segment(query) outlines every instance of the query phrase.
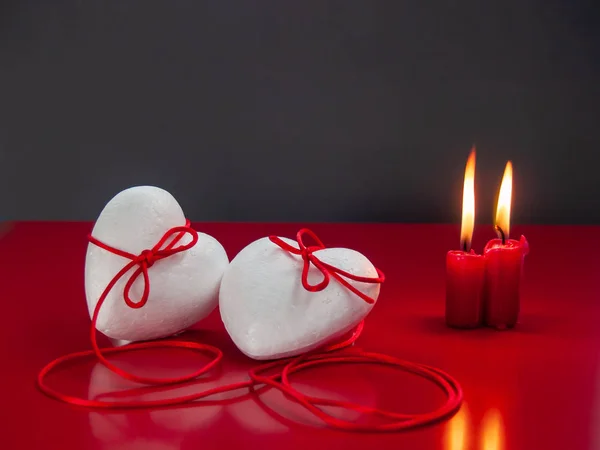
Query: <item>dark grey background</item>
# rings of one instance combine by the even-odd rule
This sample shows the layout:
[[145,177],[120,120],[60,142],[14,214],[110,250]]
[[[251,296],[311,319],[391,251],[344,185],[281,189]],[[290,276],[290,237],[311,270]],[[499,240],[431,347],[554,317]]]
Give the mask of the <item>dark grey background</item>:
[[156,184],[174,193],[192,220],[300,221],[459,221],[464,164],[472,142],[478,145],[477,191],[478,221],[489,222],[505,161],[512,158],[515,167],[514,222],[600,223],[600,185],[598,178],[600,75],[599,24],[593,0],[350,1],[150,0],[1,0],[0,11],[0,218],[94,220],[105,203],[120,190],[136,184]]

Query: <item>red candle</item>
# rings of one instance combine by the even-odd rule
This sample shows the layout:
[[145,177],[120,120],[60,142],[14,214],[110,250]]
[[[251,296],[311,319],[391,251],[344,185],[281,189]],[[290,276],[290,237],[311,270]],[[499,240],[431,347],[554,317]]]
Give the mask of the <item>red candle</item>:
[[499,235],[499,239],[494,239],[488,242],[484,250],[485,268],[485,280],[483,310],[483,318],[485,325],[499,329],[505,329],[514,327],[518,320],[520,308],[520,282],[522,274],[524,258],[529,253],[529,247],[524,235],[518,240],[509,239],[512,186],[512,165],[510,160],[506,166],[500,190],[496,215],[495,227]]
[[461,250],[448,252],[446,259],[446,322],[448,326],[459,328],[473,328],[479,326],[481,322],[482,293],[485,268],[484,259],[481,255],[477,255],[471,248],[471,242],[474,225],[475,210],[474,187],[475,161],[475,149],[473,148],[466,164],[463,194],[463,206],[461,228]]

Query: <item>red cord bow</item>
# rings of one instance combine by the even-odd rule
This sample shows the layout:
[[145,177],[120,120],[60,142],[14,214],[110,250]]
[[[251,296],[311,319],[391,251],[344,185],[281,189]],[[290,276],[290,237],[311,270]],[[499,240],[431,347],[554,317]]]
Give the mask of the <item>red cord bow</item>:
[[[310,230],[305,228],[298,231],[296,237],[299,248],[296,248],[276,236],[270,236],[269,239],[274,243],[283,249],[293,254],[301,256],[304,262],[301,279],[303,287],[308,291],[313,292],[323,291],[328,286],[331,276],[341,284],[369,304],[373,304],[376,300],[368,296],[349,283],[345,278],[364,283],[384,283],[385,277],[382,271],[375,267],[378,275],[376,278],[357,276],[322,261],[314,255],[315,251],[322,250],[326,248],[320,239]],[[308,282],[308,275],[311,263],[322,273],[323,279],[319,283],[312,285]],[[303,239],[306,234],[318,244],[314,246],[305,246]]]
[[[107,295],[116,282],[133,267],[138,266],[126,283],[123,294],[125,303],[130,307],[135,309],[143,307],[147,302],[150,292],[150,284],[148,270],[158,261],[173,255],[187,250],[193,247],[198,241],[198,235],[196,231],[190,227],[190,223],[187,219],[185,226],[181,226],[172,228],[167,231],[156,245],[150,249],[144,250],[138,255],[133,254],[110,246],[100,241],[91,235],[88,236],[89,241],[95,245],[114,254],[130,260],[113,279],[105,291]],[[140,275],[143,275],[144,285],[144,289],[141,299],[137,302],[132,301],[129,294],[133,285]],[[176,247],[175,246],[187,233],[193,238],[190,242]],[[162,248],[170,238],[174,239],[164,248]]]

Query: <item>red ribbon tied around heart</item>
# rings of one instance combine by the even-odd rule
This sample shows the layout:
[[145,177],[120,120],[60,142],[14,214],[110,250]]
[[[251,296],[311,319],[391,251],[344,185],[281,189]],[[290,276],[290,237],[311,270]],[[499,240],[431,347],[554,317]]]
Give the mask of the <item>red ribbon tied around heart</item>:
[[[150,292],[150,282],[148,273],[148,269],[156,262],[176,254],[190,249],[198,242],[198,234],[190,225],[190,221],[186,220],[185,226],[173,227],[167,231],[153,248],[144,250],[138,255],[133,254],[110,246],[102,242],[91,235],[88,236],[89,241],[95,245],[114,254],[130,260],[113,279],[105,291],[106,294],[110,291],[116,282],[132,268],[138,266],[129,278],[125,286],[123,295],[125,303],[130,307],[136,309],[143,307],[147,303]],[[144,288],[140,301],[134,302],[130,296],[130,292],[133,285],[140,275],[143,276],[144,284]],[[175,246],[187,233],[193,238],[186,244]],[[161,248],[166,244],[165,248]],[[172,238],[171,242],[167,243]]]
[[[322,261],[313,252],[327,248],[325,246],[313,231],[304,228],[297,232],[296,238],[299,248],[297,248],[287,243],[277,236],[268,236],[271,241],[283,249],[293,254],[301,256],[304,262],[302,273],[302,285],[307,291],[316,292],[324,290],[328,286],[331,276],[345,287],[369,304],[374,304],[376,300],[368,296],[347,281],[347,279],[364,283],[382,283],[386,280],[383,272],[376,267],[377,277],[363,277],[352,274]],[[322,273],[323,279],[319,283],[311,285],[308,281],[308,275],[311,264]],[[307,246],[303,241],[305,234],[315,241],[317,245]]]

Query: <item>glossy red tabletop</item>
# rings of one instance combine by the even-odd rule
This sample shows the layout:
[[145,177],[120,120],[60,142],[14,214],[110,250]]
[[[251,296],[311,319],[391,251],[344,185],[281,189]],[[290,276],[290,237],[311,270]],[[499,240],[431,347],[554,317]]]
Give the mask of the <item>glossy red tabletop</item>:
[[[515,330],[500,332],[487,329],[460,331],[444,326],[445,253],[457,246],[459,228],[449,225],[309,224],[327,246],[351,247],[363,253],[385,272],[387,279],[357,346],[438,367],[456,377],[464,389],[465,401],[460,411],[447,422],[413,431],[393,434],[347,433],[324,428],[321,423],[274,391],[236,401],[213,401],[172,409],[110,412],[82,410],[48,398],[36,389],[36,373],[50,360],[69,352],[89,349],[89,318],[82,285],[87,234],[93,225],[86,223],[15,223],[0,237],[0,297],[2,304],[2,394],[0,447],[7,449],[139,449],[152,450],[214,448],[325,449],[384,448],[397,449],[568,450],[600,448],[600,374],[598,370],[600,343],[600,227],[514,226],[511,236],[526,235],[531,251],[525,262],[520,322]],[[296,375],[293,383],[305,392],[406,412],[426,412],[444,401],[441,392],[432,384],[404,373],[378,367],[345,365],[323,367]],[[230,342],[216,312],[188,334],[187,338],[217,345],[226,353],[221,372],[208,382],[177,389],[181,393],[245,379],[247,370],[256,363],[243,356]],[[91,359],[55,373],[47,381],[72,394],[85,396],[132,387]],[[196,224],[195,228],[219,238],[231,258],[250,241],[271,234],[293,237],[299,224]],[[198,366],[200,357],[186,353],[155,351],[117,356],[120,365],[152,376],[181,374]],[[489,228],[478,228],[473,245],[478,252],[493,234]],[[355,419],[358,413],[339,411],[340,417]],[[164,392],[144,395],[158,399]]]

